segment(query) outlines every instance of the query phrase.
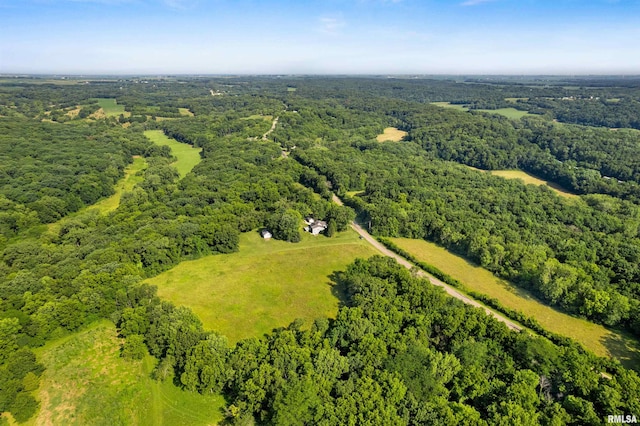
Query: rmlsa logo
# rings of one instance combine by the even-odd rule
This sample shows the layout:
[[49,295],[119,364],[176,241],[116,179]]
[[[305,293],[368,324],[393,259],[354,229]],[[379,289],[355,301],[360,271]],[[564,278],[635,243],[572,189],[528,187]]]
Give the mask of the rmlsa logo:
[[607,417],[608,423],[629,424],[633,424],[637,423],[637,420],[635,415],[610,415]]

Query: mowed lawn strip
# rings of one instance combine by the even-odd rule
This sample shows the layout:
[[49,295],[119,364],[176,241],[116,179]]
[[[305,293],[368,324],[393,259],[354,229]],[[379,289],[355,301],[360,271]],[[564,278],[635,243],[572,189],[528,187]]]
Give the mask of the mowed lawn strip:
[[183,262],[172,269],[145,282],[158,286],[159,296],[176,304],[190,307],[202,321],[206,329],[214,330],[226,336],[232,344],[242,339],[250,337],[261,337],[275,328],[286,326],[297,318],[304,319],[307,327],[318,317],[335,317],[340,303],[340,289],[334,288],[330,276],[334,271],[343,270],[357,258],[368,258],[377,252],[364,241],[360,240],[355,232],[350,229],[331,238],[320,235],[315,237],[305,233],[300,243],[290,243],[274,240],[264,240],[255,232],[241,234],[239,252],[225,255],[212,255],[197,260]]
[[201,148],[194,148],[193,146],[179,142],[174,139],[167,137],[162,130],[149,130],[144,132],[145,136],[154,143],[160,146],[165,145],[170,147],[173,155],[178,159],[173,164],[182,179],[185,176],[201,161],[201,155],[200,157]]
[[26,424],[87,425],[138,424],[143,425],[168,424],[175,425],[203,425],[214,424],[222,420],[222,409],[225,403],[221,395],[202,395],[181,390],[169,381],[163,383],[152,380],[150,376],[157,360],[149,355],[142,361],[126,360],[120,357],[120,339],[113,323],[103,320],[92,325],[86,329],[52,342],[35,350],[38,360],[47,367],[36,395],[40,402],[40,411]]
[[640,346],[639,342],[626,334],[610,330],[602,326],[563,313],[539,301],[530,293],[504,280],[498,278],[488,271],[472,263],[464,258],[453,254],[438,245],[424,240],[401,238],[389,238],[393,243],[410,253],[418,259],[435,267],[460,281],[470,290],[485,294],[498,300],[506,307],[520,311],[536,320],[546,329],[552,332],[572,338],[600,356],[610,356],[618,359],[627,366],[636,368],[640,367]]
[[384,129],[382,134],[378,135],[376,138],[378,142],[388,142],[386,141],[394,142],[398,142],[403,140],[403,139],[408,133],[405,131],[400,130],[394,127],[389,127]]

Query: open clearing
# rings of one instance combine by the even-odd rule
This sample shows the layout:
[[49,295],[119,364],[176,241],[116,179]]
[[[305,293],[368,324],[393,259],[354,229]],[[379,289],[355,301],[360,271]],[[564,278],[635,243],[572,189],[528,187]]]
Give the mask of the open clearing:
[[460,104],[453,104],[449,102],[431,102],[431,104],[442,107],[455,109],[463,111],[467,111],[470,109],[465,106]]
[[184,116],[194,116],[194,113],[192,112],[187,108],[178,108],[180,114]]
[[110,98],[97,98],[97,101],[104,113],[108,117],[114,116],[118,116],[121,114],[126,115],[125,110],[123,105],[118,105],[116,99]]
[[424,240],[400,238],[389,238],[393,243],[410,253],[418,259],[436,267],[445,273],[459,280],[470,290],[476,291],[494,298],[508,308],[520,311],[526,315],[536,319],[547,330],[572,338],[600,356],[610,356],[616,358],[628,367],[640,368],[640,343],[626,334],[610,330],[602,326],[563,313],[542,303],[525,290],[521,289],[506,281],[498,278],[488,271],[472,263],[464,258],[453,254],[438,245]]
[[532,115],[525,111],[518,110],[514,108],[502,108],[493,110],[483,109],[479,109],[475,111],[479,111],[494,114],[498,114],[506,117],[512,119],[519,119],[525,116]]
[[197,260],[183,262],[172,269],[145,282],[158,286],[159,296],[178,305],[188,306],[197,314],[207,329],[214,330],[226,336],[232,344],[242,339],[250,337],[260,337],[278,327],[286,326],[297,318],[303,319],[308,327],[318,317],[335,317],[340,304],[341,290],[332,286],[330,276],[334,271],[343,270],[358,257],[367,258],[378,253],[365,241],[360,239],[354,231],[350,229],[331,238],[304,233],[300,243],[291,243],[275,240],[263,240],[256,231],[240,235],[240,252],[229,254],[208,256]]
[[546,181],[536,177],[526,172],[519,170],[483,170],[471,166],[463,165],[467,168],[481,172],[489,173],[493,175],[502,177],[508,179],[519,179],[525,184],[530,184],[540,186],[546,186],[548,187],[562,197],[578,199],[579,196],[551,182]]
[[144,132],[145,136],[154,143],[161,146],[166,145],[170,147],[173,155],[177,158],[177,161],[172,164],[177,170],[181,178],[185,177],[201,160],[200,152],[203,149],[199,148],[194,148],[193,146],[179,142],[174,139],[167,137],[162,130],[148,130]]
[[393,142],[397,142],[402,141],[404,137],[408,135],[407,131],[403,131],[393,127],[389,127],[384,129],[383,133],[377,136],[376,138],[378,142],[384,142],[388,141]]
[[[485,113],[498,114],[504,116],[511,119],[519,119],[525,116],[530,115],[527,111],[521,111],[514,108],[502,108],[493,110],[485,109],[478,109],[473,111],[487,112]],[[458,104],[453,104],[449,102],[431,102],[431,104],[442,107],[455,109],[463,111],[470,111],[468,107]],[[527,99],[525,98],[509,98],[506,100],[513,100],[514,102],[518,99]]]
[[39,361],[46,366],[37,395],[41,405],[40,412],[26,424],[79,425],[105,425],[128,424],[151,425],[203,425],[214,424],[222,420],[223,398],[219,395],[203,395],[184,391],[169,382],[163,383],[153,381],[149,376],[157,360],[149,355],[142,361],[123,360],[120,356],[120,340],[113,323],[103,320],[84,330],[50,343],[35,350]]
[[134,157],[133,162],[125,170],[125,176],[114,186],[115,193],[110,197],[103,199],[92,205],[87,207],[86,210],[97,210],[103,215],[115,210],[119,206],[122,195],[126,192],[130,192],[136,184],[142,182],[143,177],[137,173],[147,168],[147,163],[145,159],[141,157]]
[[69,219],[87,212],[96,211],[100,214],[106,214],[111,212],[118,208],[122,195],[126,192],[130,192],[136,184],[142,182],[143,177],[137,174],[148,166],[145,159],[141,157],[135,156],[132,163],[125,168],[125,175],[121,180],[117,182],[114,188],[115,193],[111,196],[103,199],[97,202],[63,218],[56,222],[47,225],[47,229],[57,234],[65,220]]
[[275,118],[271,115],[264,115],[257,114],[241,118],[243,120],[265,120],[270,122]]
[[577,198],[577,195],[568,191],[564,189],[559,186],[547,181],[538,178],[534,176],[523,171],[517,170],[494,170],[489,172],[493,175],[500,176],[509,179],[518,179],[522,180],[525,184],[542,185],[546,185],[559,195],[563,197],[570,198]]

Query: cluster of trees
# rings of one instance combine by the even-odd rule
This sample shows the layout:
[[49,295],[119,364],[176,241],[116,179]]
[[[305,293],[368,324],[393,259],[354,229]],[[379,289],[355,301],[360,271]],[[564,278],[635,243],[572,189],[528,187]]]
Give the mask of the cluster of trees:
[[637,412],[639,405],[640,380],[635,373],[593,356],[572,345],[558,347],[542,337],[509,331],[506,326],[484,313],[447,296],[443,291],[414,276],[389,258],[374,257],[366,261],[358,260],[336,278],[348,294],[347,306],[340,309],[335,320],[319,319],[307,330],[298,321],[283,329],[277,329],[263,340],[247,339],[230,348],[224,337],[204,330],[196,317],[188,310],[171,306],[155,297],[154,289],[146,286],[132,287],[122,299],[117,322],[127,344],[144,341],[152,354],[160,359],[154,374],[157,379],[178,381],[187,389],[202,393],[223,392],[229,403],[226,412],[230,424],[244,424],[254,418],[264,424],[452,424],[471,425],[494,424],[601,424],[608,413]]
[[431,158],[413,144],[377,144],[363,150],[361,146],[339,146],[330,151],[315,149],[296,152],[300,161],[327,175],[340,191],[365,190],[351,201],[376,235],[422,238],[437,242],[454,251],[469,257],[494,273],[533,290],[545,300],[566,310],[609,325],[623,325],[640,335],[640,325],[637,321],[640,311],[640,234],[640,208],[633,203],[601,195],[591,195],[576,203],[563,199],[544,187],[526,186],[517,181],[504,179]]
[[624,93],[623,98],[595,98],[591,96],[585,99],[572,97],[568,99],[555,99],[541,98],[531,99],[525,102],[519,102],[518,107],[524,109],[546,113],[561,122],[592,126],[615,128],[629,128],[640,129],[640,103],[638,98],[633,98]]
[[625,130],[616,131],[567,125],[560,126],[537,118],[524,119],[518,122],[509,119],[433,108],[418,113],[406,112],[402,115],[411,139],[440,158],[487,170],[518,168],[532,173],[579,194],[604,193],[623,198],[640,200],[640,137],[635,131]]
[[18,320],[14,318],[2,318],[0,322],[0,412],[10,412],[16,421],[21,423],[32,417],[38,407],[38,403],[31,393],[39,387],[39,380],[44,368],[41,364],[37,363],[35,354],[27,348],[19,348],[18,344],[15,339],[15,330],[19,327]]
[[[487,268],[537,292],[550,303],[603,323],[624,326],[640,334],[640,207],[633,202],[638,174],[635,134],[568,126],[560,128],[534,120],[517,123],[493,117],[436,108],[423,103],[438,100],[498,102],[505,97],[556,95],[559,88],[466,84],[443,80],[302,78],[206,79],[178,81],[117,81],[65,86],[17,84],[0,86],[0,106],[12,116],[0,118],[0,223],[3,238],[0,244],[0,410],[10,410],[19,421],[28,418],[38,404],[28,396],[42,370],[28,350],[100,318],[114,319],[126,341],[122,355],[136,360],[149,351],[160,360],[154,375],[198,392],[223,392],[228,400],[228,421],[241,423],[252,418],[268,423],[308,422],[321,424],[498,423],[517,418],[524,424],[598,424],[607,413],[638,412],[639,378],[614,362],[598,359],[569,344],[560,348],[539,337],[513,333],[481,312],[459,304],[386,259],[356,263],[338,278],[350,296],[335,320],[320,319],[308,330],[295,323],[260,340],[249,339],[230,349],[224,337],[205,330],[192,312],[158,300],[153,290],[138,283],[186,259],[238,250],[239,234],[269,225],[276,237],[293,242],[300,237],[300,218],[308,215],[328,221],[330,234],[347,227],[354,212],[331,203],[331,192],[365,191],[349,201],[377,235],[428,238],[475,260]],[[90,104],[88,98],[113,98],[137,111],[191,109],[197,116],[159,122],[134,123],[124,129],[115,118],[57,124],[41,122],[43,111]],[[559,198],[547,189],[527,186],[461,167],[443,158],[487,169],[517,167],[555,175],[556,183],[568,176],[583,193],[606,192],[629,200],[591,194],[576,204]],[[123,197],[117,210],[107,215],[89,211],[61,221],[55,232],[22,232],[38,224],[54,221],[109,194],[133,155],[144,155],[148,164],[141,183]],[[167,149],[150,144],[141,131],[160,127],[173,138],[202,148],[202,162],[180,181]],[[381,145],[373,138],[389,125],[409,131],[413,142]],[[263,116],[280,117],[276,130],[263,140],[272,123]]]
[[0,238],[10,238],[38,224],[53,222],[87,205],[93,204],[99,199],[112,194],[115,182],[122,177],[125,166],[131,162],[131,156],[144,154],[151,144],[140,134],[114,128],[103,124],[61,125],[16,118],[0,118]]

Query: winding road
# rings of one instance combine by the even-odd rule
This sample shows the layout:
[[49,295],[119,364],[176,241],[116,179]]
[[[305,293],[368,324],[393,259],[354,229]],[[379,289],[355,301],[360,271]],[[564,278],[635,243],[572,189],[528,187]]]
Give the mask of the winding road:
[[[433,284],[443,288],[447,294],[460,300],[465,303],[485,310],[486,313],[494,317],[498,320],[506,324],[508,328],[517,331],[521,331],[522,327],[500,314],[481,304],[475,300],[461,293],[456,289],[424,271],[401,256],[391,251],[373,237],[357,223],[352,222],[351,227],[362,237],[380,252],[386,256],[394,258],[399,264],[409,269],[417,271],[417,275],[421,277],[426,278]],[[332,199],[336,204],[343,205],[342,200],[334,194]]]

